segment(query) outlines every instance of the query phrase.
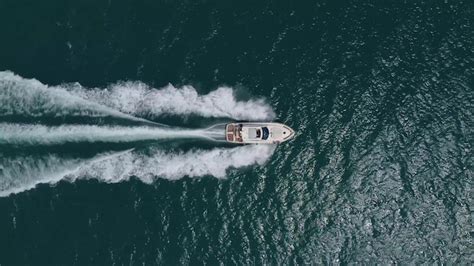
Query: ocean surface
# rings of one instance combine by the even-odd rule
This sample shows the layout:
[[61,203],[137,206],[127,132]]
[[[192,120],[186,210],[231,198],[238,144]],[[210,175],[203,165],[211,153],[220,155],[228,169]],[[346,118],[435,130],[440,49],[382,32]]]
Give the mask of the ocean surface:
[[[67,1],[0,0],[0,264],[88,265],[221,264],[239,265],[284,264],[474,264],[474,158],[474,1],[153,1],[149,0]],[[234,121],[280,121],[296,130],[296,138],[282,145],[236,146],[223,142],[222,124]]]

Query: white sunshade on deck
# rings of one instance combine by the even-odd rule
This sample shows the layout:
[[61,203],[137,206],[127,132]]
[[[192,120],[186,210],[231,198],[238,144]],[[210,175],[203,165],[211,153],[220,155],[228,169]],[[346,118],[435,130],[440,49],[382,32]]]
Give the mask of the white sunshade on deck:
[[257,128],[249,128],[248,131],[248,135],[249,139],[260,139],[257,136]]

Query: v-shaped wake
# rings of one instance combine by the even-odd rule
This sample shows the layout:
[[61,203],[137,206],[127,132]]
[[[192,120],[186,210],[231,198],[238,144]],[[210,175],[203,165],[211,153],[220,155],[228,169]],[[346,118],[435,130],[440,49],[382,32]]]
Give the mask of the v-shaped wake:
[[[193,149],[185,151],[177,149],[163,150],[157,145],[147,145],[143,147],[121,151],[112,151],[94,150],[94,143],[130,143],[142,141],[151,141],[185,139],[199,139],[207,141],[221,141],[225,139],[224,127],[220,125],[199,129],[190,129],[171,127],[150,120],[170,115],[187,117],[191,115],[212,118],[226,118],[234,120],[267,120],[274,117],[274,112],[264,99],[252,99],[245,101],[239,101],[235,98],[233,88],[223,87],[204,95],[199,95],[193,87],[187,86],[176,88],[170,85],[161,89],[156,89],[139,82],[124,82],[111,85],[107,89],[85,88],[78,84],[47,86],[34,79],[26,79],[8,71],[0,72],[0,196],[6,196],[33,188],[40,183],[53,184],[62,180],[88,179],[92,178],[107,182],[118,182],[135,177],[148,184],[157,178],[176,179],[184,177],[214,176],[220,178],[225,177],[228,169],[266,163],[273,153],[275,146],[271,145],[259,146],[241,146],[230,148]],[[88,155],[65,149],[61,145],[69,143],[83,143],[92,149],[93,155]],[[100,124],[77,124],[76,121],[88,121],[101,121]],[[47,124],[51,119],[57,122],[53,125]],[[30,121],[42,123],[36,124]],[[58,121],[64,124],[58,125]]]

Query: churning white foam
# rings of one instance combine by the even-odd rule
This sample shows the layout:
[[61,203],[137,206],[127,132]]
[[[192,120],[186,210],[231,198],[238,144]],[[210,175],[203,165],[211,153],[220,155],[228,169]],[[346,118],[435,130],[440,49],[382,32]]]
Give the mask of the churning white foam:
[[149,154],[145,154],[135,151],[128,152],[97,163],[92,163],[70,176],[69,179],[82,178],[95,178],[109,182],[119,182],[128,179],[133,176],[140,178],[143,182],[150,183],[157,177],[169,179],[178,179],[185,176],[192,177],[197,177],[209,175],[219,178],[225,178],[227,169],[232,168],[238,168],[257,164],[261,165],[268,160],[276,147],[268,145],[251,145],[233,148],[217,148],[210,150],[197,150],[184,153],[169,153],[156,149]]
[[92,89],[86,90],[81,86],[77,84],[71,85],[67,87],[71,93],[81,97],[121,111],[122,112],[138,116],[156,117],[166,115],[195,115],[205,117],[220,117],[231,118],[239,120],[266,120],[273,119],[275,115],[271,107],[266,103],[264,99],[254,99],[246,101],[238,101],[235,97],[234,89],[227,87],[221,87],[204,95],[199,95],[195,88],[191,86],[184,86],[180,88],[176,88],[170,84],[164,88],[158,89],[150,87],[143,83],[139,82],[122,82],[111,86],[106,89]]
[[115,143],[126,142],[166,139],[189,138],[200,138],[211,139],[212,135],[207,133],[202,130],[189,130],[174,128],[164,128],[141,126],[130,127],[116,126],[75,125],[52,126],[36,125],[27,125],[4,123],[0,123],[0,144],[31,145],[53,145],[74,142],[111,142]]
[[221,87],[204,95],[199,95],[195,88],[191,86],[184,86],[180,88],[176,88],[170,85],[160,89],[152,88],[141,82],[120,82],[105,89],[99,88],[85,88],[77,83],[58,86],[47,86],[34,79],[26,79],[7,71],[2,71],[0,75],[0,115],[27,115],[36,117],[41,116],[111,116],[140,121],[145,120],[133,116],[157,117],[167,115],[193,115],[218,118],[220,117],[241,120],[266,120],[274,118],[275,115],[270,105],[266,104],[264,99],[253,99],[246,101],[237,101],[233,88]]
[[4,71],[0,73],[0,116],[19,115],[34,117],[49,116],[57,117],[72,116],[78,116],[101,117],[108,116],[137,121],[151,123],[152,122],[118,111],[106,106],[82,98],[72,94],[63,88],[59,87],[49,87],[34,79],[25,79],[8,71]]
[[186,176],[191,177],[213,176],[219,178],[224,178],[228,169],[249,166],[256,164],[262,165],[270,158],[275,148],[273,145],[248,145],[229,149],[223,148],[217,148],[210,150],[198,150],[186,152],[164,152],[157,149],[147,153],[143,153],[133,150],[111,154],[99,155],[92,159],[65,159],[50,155],[45,157],[37,158],[29,156],[20,160],[4,158],[0,159],[0,196],[7,196],[13,193],[18,193],[33,188],[37,185],[43,183],[54,184],[61,180],[73,181],[77,179],[89,179],[94,178],[104,182],[114,183],[124,181],[135,177],[146,183],[151,183],[157,178],[163,178],[173,180],[182,178]]
[[37,156],[29,155],[18,157],[14,157],[0,156],[0,197],[2,197],[32,189],[39,184],[54,184],[68,176],[76,172],[89,163],[100,163],[100,161],[109,159],[131,151],[132,150],[111,154],[100,155],[91,159],[75,158],[66,158],[53,155],[47,155]]

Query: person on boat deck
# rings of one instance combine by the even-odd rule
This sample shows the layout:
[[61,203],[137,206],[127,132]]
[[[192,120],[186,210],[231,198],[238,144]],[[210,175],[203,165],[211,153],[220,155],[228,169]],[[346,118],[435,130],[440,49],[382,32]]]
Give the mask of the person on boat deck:
[[256,134],[257,138],[260,138],[261,132],[259,129],[257,129]]

